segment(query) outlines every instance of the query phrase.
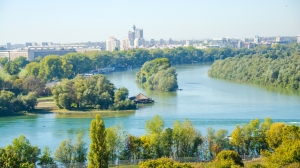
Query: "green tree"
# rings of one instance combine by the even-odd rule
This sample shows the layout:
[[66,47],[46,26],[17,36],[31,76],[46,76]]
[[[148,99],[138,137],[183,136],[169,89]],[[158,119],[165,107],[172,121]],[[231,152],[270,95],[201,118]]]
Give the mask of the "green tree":
[[27,64],[25,68],[26,72],[27,75],[31,75],[37,77],[39,74],[40,64],[37,62],[29,62],[31,63]]
[[71,139],[66,140],[62,141],[57,149],[54,154],[54,159],[57,161],[62,163],[66,165],[66,167],[72,163],[74,163],[74,148],[72,144],[71,143]]
[[108,155],[106,138],[106,134],[104,122],[102,118],[101,119],[99,114],[97,114],[95,119],[92,120],[90,128],[90,137],[91,141],[90,146],[90,150],[88,154],[88,167],[90,168],[95,167],[99,167],[104,168],[108,167]]
[[125,100],[128,96],[129,92],[127,88],[123,87],[115,91],[114,98],[114,102],[117,102]]
[[4,67],[4,71],[7,73],[11,75],[15,75],[19,73],[21,71],[19,65],[16,63],[12,61],[11,62],[7,62]]
[[12,61],[14,62],[19,66],[17,67],[22,67],[22,68],[26,66],[29,62],[26,57],[22,56],[21,56],[17,58]]
[[47,146],[46,146],[43,151],[42,155],[39,159],[39,163],[37,164],[42,165],[50,165],[48,164],[53,165],[55,164],[54,160],[51,156],[51,151],[49,147]]
[[0,64],[3,68],[8,61],[8,58],[6,57],[2,58],[0,58]]
[[86,144],[82,139],[83,135],[82,134],[78,134],[77,136],[76,143],[74,145],[74,161],[78,163],[82,163],[86,161],[87,159],[87,150],[88,150],[86,146]]
[[9,145],[5,148],[6,150],[7,151],[12,153],[20,159],[22,163],[26,163],[27,162],[31,164],[33,163],[34,164],[38,159],[39,152],[39,148],[36,146],[32,146],[28,139],[23,135],[20,135],[20,137],[14,139],[11,145]]

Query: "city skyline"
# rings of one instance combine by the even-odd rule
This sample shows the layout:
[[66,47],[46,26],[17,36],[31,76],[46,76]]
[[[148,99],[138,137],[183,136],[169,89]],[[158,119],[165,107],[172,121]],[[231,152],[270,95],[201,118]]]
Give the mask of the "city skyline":
[[187,2],[177,1],[146,1],[142,2],[133,0],[126,2],[108,1],[110,2],[88,1],[43,1],[43,2],[31,0],[27,1],[7,1],[5,0],[0,2],[0,45],[4,45],[8,42],[13,43],[37,42],[48,41],[60,43],[69,43],[93,41],[105,41],[111,36],[122,39],[128,36],[128,31],[132,31],[132,26],[135,25],[145,31],[145,39],[166,40],[170,38],[181,40],[194,39],[201,39],[222,37],[239,38],[253,38],[257,35],[262,37],[281,36],[296,36],[300,34],[300,11],[296,9],[300,6],[300,1],[292,0],[284,1],[280,0],[275,2],[268,0],[262,2],[257,0],[253,1],[242,1],[232,0],[224,2],[219,0],[207,1],[201,1],[191,0]]

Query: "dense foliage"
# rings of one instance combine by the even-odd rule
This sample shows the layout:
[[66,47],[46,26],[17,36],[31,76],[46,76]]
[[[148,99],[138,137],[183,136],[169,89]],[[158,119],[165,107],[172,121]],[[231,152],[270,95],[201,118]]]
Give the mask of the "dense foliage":
[[[27,65],[25,69],[27,74],[32,75],[41,79],[48,81],[65,78],[72,78],[81,73],[86,73],[94,69],[104,68],[109,66],[114,67],[138,67],[142,66],[145,62],[150,61],[157,58],[167,58],[171,64],[179,64],[199,62],[211,62],[215,60],[222,59],[243,53],[256,52],[252,50],[240,49],[223,48],[219,49],[211,48],[204,50],[197,49],[193,47],[179,47],[172,49],[155,49],[151,50],[145,49],[136,49],[125,51],[119,51],[109,52],[107,51],[87,52],[83,54],[79,53],[69,53],[63,56],[54,56],[38,57],[32,62]],[[3,61],[5,65],[5,60],[3,60]],[[0,62],[1,65],[1,59]]]
[[158,58],[151,61],[147,61],[142,67],[140,71],[136,74],[137,80],[140,84],[146,88],[153,90],[168,91],[173,91],[177,89],[178,88],[177,81],[177,74],[175,68],[172,68],[170,63],[168,59],[164,58]]
[[15,96],[15,94],[14,93],[9,91],[1,90],[0,93],[0,115],[10,115],[15,112],[24,111],[28,111],[33,110],[37,103],[37,99],[35,94],[34,92],[30,92],[28,95],[24,96]]
[[262,85],[269,85],[277,87],[297,89],[300,90],[300,44],[293,44],[289,46],[274,45],[274,46],[263,49],[262,48],[260,53],[256,54],[242,55],[244,56],[239,55],[233,58],[228,58],[224,60],[219,60],[214,62],[209,71],[209,76],[214,77],[230,80],[241,82],[245,82],[257,84]]
[[134,102],[128,99],[127,100],[128,95],[128,91],[126,88],[122,88],[115,90],[114,84],[109,81],[104,75],[94,75],[88,78],[78,75],[77,77],[71,80],[63,79],[61,83],[56,85],[51,89],[55,103],[60,108],[69,109],[74,107],[81,108],[85,108],[89,107],[99,109],[127,110],[137,108]]
[[150,160],[143,162],[139,163],[139,168],[160,168],[158,167],[167,168],[192,168],[192,166],[186,163],[182,163],[176,162],[173,160],[169,158],[161,158],[154,160]]

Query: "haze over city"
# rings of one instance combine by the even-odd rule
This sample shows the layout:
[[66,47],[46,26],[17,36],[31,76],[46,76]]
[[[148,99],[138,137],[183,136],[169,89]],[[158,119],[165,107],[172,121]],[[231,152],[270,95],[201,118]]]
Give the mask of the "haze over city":
[[274,1],[268,0],[262,1],[258,0],[246,1],[235,0],[223,1],[219,0],[205,1],[194,0],[184,1],[159,1],[155,0],[151,1],[97,1],[93,0],[83,1],[44,1],[30,0],[26,1],[18,0],[11,1],[3,0],[0,4],[0,46],[8,42],[13,43],[22,43],[30,41],[49,41],[61,43],[66,43],[94,41],[105,41],[111,36],[121,39],[126,37],[134,24],[139,28],[144,28],[144,37],[146,40],[155,39],[155,40],[172,38],[178,40],[213,38],[223,37],[238,38],[252,38],[257,35],[262,37],[271,36],[297,36],[300,32],[300,1],[294,0],[284,0]]

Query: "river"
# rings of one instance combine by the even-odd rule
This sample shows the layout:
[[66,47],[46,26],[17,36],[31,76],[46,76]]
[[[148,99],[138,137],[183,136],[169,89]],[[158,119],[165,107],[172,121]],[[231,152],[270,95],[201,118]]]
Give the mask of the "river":
[[[252,119],[270,117],[277,122],[300,125],[300,93],[295,91],[256,86],[256,85],[236,83],[208,77],[207,72],[210,67],[210,64],[195,64],[193,65],[183,65],[175,66],[178,73],[178,84],[181,91],[171,92],[170,93],[153,91],[147,91],[139,87],[135,81],[135,75],[138,69],[112,73],[107,76],[115,85],[118,88],[123,86],[129,89],[130,96],[142,93],[155,100],[155,104],[142,106],[134,112],[107,113],[101,115],[104,119],[106,127],[118,124],[123,126],[128,133],[140,136],[145,133],[145,121],[151,119],[155,114],[159,114],[165,121],[167,127],[172,127],[173,122],[176,120],[182,121],[187,118],[192,121],[196,128],[205,136],[206,130],[210,126],[217,130],[221,128],[226,129],[230,132],[233,130],[236,124],[242,124],[247,123]],[[84,139],[89,145],[89,129],[90,123],[95,114],[39,114],[41,115],[5,117],[0,118],[0,147],[4,147],[21,134],[25,135],[33,145],[37,145],[41,148],[48,145],[53,153],[61,141],[70,138],[75,139],[76,134],[81,133],[84,135]]]

